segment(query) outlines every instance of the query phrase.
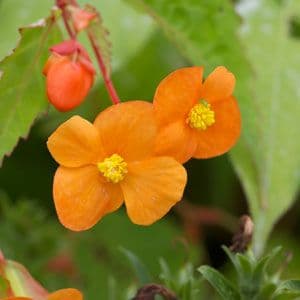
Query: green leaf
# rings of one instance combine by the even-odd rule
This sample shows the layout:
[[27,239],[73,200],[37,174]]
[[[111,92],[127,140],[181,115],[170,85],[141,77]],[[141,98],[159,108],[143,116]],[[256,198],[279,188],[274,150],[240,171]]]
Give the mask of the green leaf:
[[243,270],[241,265],[240,264],[239,260],[237,260],[235,254],[231,252],[231,251],[228,247],[224,246],[222,246],[222,248],[230,260],[239,276],[242,276],[243,274]]
[[222,298],[222,299],[226,300],[230,299],[232,300],[236,300],[240,299],[239,293],[237,291],[225,277],[219,272],[211,267],[207,266],[201,266],[198,270],[203,276],[206,280],[210,282],[210,283],[216,290]]
[[287,281],[283,281],[278,287],[275,292],[275,295],[292,294],[300,295],[300,280],[285,280]]
[[256,300],[262,300],[271,299],[273,300],[272,295],[273,295],[275,290],[276,290],[276,285],[277,284],[268,282],[262,286],[258,296],[257,296]]
[[278,246],[276,247],[270,251],[270,253],[259,259],[257,263],[253,272],[253,278],[257,283],[264,275],[264,273],[273,259],[281,252],[282,248],[281,246]]
[[151,276],[145,265],[142,262],[134,253],[126,249],[121,247],[120,249],[123,253],[128,259],[136,274],[138,279],[139,279],[141,285],[144,285],[151,282]]
[[[243,130],[244,139],[252,135],[252,142],[236,148],[233,154],[233,160],[246,188],[248,199],[255,224],[254,245],[256,253],[262,253],[266,239],[274,224],[283,213],[290,207],[294,200],[299,187],[300,175],[300,140],[294,137],[298,136],[300,108],[300,87],[298,81],[300,74],[300,61],[299,57],[300,41],[290,34],[290,20],[300,8],[300,4],[298,0],[284,1],[263,0],[257,2],[256,6],[250,11],[241,5],[239,9],[244,17],[244,24],[241,31],[241,36],[246,53],[255,75],[251,80],[254,90],[252,98],[244,97],[242,104],[244,109]],[[248,120],[251,114],[252,121]]]
[[41,20],[37,23],[20,29],[20,40],[18,45],[11,55],[6,57],[0,63],[0,69],[2,72],[0,83],[0,120],[1,124],[0,131],[0,164],[5,154],[9,154],[18,141],[20,137],[25,137],[28,133],[33,122],[42,112],[45,112],[48,103],[45,96],[44,77],[43,79],[42,70],[48,56],[48,47],[58,41],[59,32],[56,27],[54,16],[46,20]]

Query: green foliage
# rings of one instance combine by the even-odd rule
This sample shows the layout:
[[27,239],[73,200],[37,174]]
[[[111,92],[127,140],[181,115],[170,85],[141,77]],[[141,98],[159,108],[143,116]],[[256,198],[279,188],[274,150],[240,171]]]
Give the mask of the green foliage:
[[293,297],[298,296],[300,296],[300,280],[287,280],[282,282],[281,282],[275,292],[275,299],[279,298],[280,296],[292,294]]
[[[98,1],[100,0],[79,0],[78,3],[82,5],[87,4],[87,3],[92,5],[100,12],[103,19],[103,23],[108,30],[109,34],[109,39],[112,44],[113,70],[116,70],[123,66],[126,62],[134,57],[143,46],[147,42],[153,31],[153,25],[150,18],[144,17],[139,14],[122,0]],[[84,40],[84,45],[88,47],[88,43]]]
[[[141,16],[125,3],[121,0],[100,1],[96,0],[80,0],[79,3],[83,5],[89,3],[96,7],[101,13],[107,28],[109,28],[110,35],[110,39],[113,45],[114,67],[120,68],[128,59],[132,58],[148,39],[154,29],[150,19]],[[0,58],[6,55],[13,49],[18,38],[18,28],[32,23],[48,15],[51,8],[54,4],[54,0],[45,0],[41,1],[35,0],[26,0],[26,2],[19,0],[0,0],[1,23],[0,32],[2,39],[0,47]],[[130,33],[134,30],[134,35]]]
[[138,279],[140,284],[143,285],[151,282],[152,280],[152,278],[148,270],[141,260],[132,252],[124,248],[121,248],[120,251],[126,256],[134,270]]
[[[297,23],[294,14],[299,8],[298,1],[283,1],[265,0],[253,5],[253,12],[246,1],[241,1],[239,8],[246,8],[243,14],[244,19],[242,25],[230,1],[196,1],[192,0],[160,1],[126,0],[152,16],[167,35],[176,45],[184,56],[193,64],[202,64],[210,70],[217,65],[224,65],[235,73],[237,80],[236,95],[239,101],[243,118],[243,132],[240,141],[231,154],[232,159],[247,194],[249,204],[256,225],[254,246],[257,253],[261,253],[266,239],[272,227],[278,218],[288,209],[294,200],[299,186],[300,144],[299,139],[290,137],[298,135],[297,119],[300,113],[300,102],[296,100],[299,95],[299,85],[297,79],[300,75],[298,54],[300,49],[299,39],[297,37]],[[239,37],[237,33],[237,28],[241,28]],[[291,31],[291,21],[293,26]]]
[[[300,9],[300,1],[284,1],[278,2],[270,0],[265,0],[258,3],[254,10],[243,14],[245,22],[241,35],[247,55],[256,76],[251,80],[255,89],[251,100],[243,105],[255,114],[251,115],[255,123],[253,139],[259,143],[249,143],[246,151],[240,148],[236,149],[235,161],[243,182],[247,184],[246,188],[252,213],[256,226],[256,232],[254,244],[256,252],[261,252],[266,238],[274,223],[291,205],[295,199],[299,186],[300,175],[299,171],[300,165],[300,140],[295,138],[298,134],[298,123],[300,112],[300,102],[296,100],[299,96],[300,91],[298,81],[300,74],[300,62],[299,58],[300,42],[289,34],[291,17]],[[244,136],[251,124],[244,119]],[[252,176],[256,177],[256,183]]]
[[[157,260],[153,260],[153,257],[166,257],[172,270],[178,270],[186,254],[180,245],[173,244],[174,240],[182,233],[171,224],[163,221],[150,227],[141,228],[131,223],[125,213],[115,214],[106,217],[95,227],[91,231],[79,233],[73,233],[66,230],[58,223],[57,218],[53,219],[32,201],[21,199],[13,205],[2,192],[0,198],[0,225],[1,247],[6,257],[24,264],[33,276],[45,286],[50,291],[69,286],[73,286],[83,290],[86,299],[108,299],[110,288],[116,281],[115,300],[128,299],[127,294],[132,295],[129,288],[134,287],[136,293],[136,279],[120,248],[126,249],[127,255],[131,252],[131,260],[134,261],[136,257],[140,257],[149,274],[158,274],[160,268]],[[53,261],[63,255],[67,257],[72,271],[53,269]],[[190,248],[192,254],[196,249]],[[152,242],[155,235],[155,243]],[[151,278],[155,281],[155,276]]]
[[237,300],[241,299],[237,291],[227,279],[219,272],[213,268],[208,266],[200,266],[199,271],[203,276],[205,279],[209,281],[212,286],[213,286],[223,299],[228,299]]
[[199,270],[205,279],[211,284],[224,300],[230,299],[253,300],[264,300],[268,299],[272,300],[287,299],[288,295],[293,295],[293,297],[300,295],[300,280],[280,280],[281,270],[281,265],[277,266],[278,271],[274,269],[270,272],[271,266],[274,266],[274,259],[279,256],[281,249],[280,247],[276,247],[268,254],[259,259],[256,259],[251,251],[245,254],[233,254],[227,247],[222,247],[228,256],[237,274],[237,283],[231,283],[218,271],[208,266],[203,266],[199,268]]
[[4,59],[0,64],[0,68],[2,72],[0,83],[0,118],[1,122],[0,135],[1,142],[0,149],[0,162],[4,156],[10,153],[20,137],[25,137],[37,116],[46,110],[48,101],[46,101],[45,94],[44,80],[41,74],[42,69],[48,56],[48,47],[58,40],[59,35],[54,22],[54,16],[46,20],[42,20],[38,23],[20,29],[20,39],[19,44],[12,54]]
[[184,300],[195,300],[204,298],[204,290],[202,282],[195,272],[195,269],[193,264],[187,261],[178,271],[174,273],[170,268],[168,264],[164,259],[160,259],[160,263],[161,269],[160,278],[163,284],[177,295],[179,299]]

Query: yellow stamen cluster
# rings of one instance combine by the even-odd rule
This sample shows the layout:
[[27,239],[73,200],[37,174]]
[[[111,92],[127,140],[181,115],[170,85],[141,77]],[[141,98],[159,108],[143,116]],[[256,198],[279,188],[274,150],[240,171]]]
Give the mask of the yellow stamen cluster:
[[211,105],[206,102],[207,101],[201,101],[201,103],[195,105],[190,111],[188,117],[186,121],[192,129],[193,128],[201,130],[206,130],[207,128],[215,123],[215,112],[210,109]]
[[127,168],[127,164],[121,156],[117,154],[114,154],[109,157],[104,159],[104,161],[97,164],[97,166],[99,170],[107,180],[108,181],[113,183],[117,183],[123,180],[125,176],[125,175],[128,171]]

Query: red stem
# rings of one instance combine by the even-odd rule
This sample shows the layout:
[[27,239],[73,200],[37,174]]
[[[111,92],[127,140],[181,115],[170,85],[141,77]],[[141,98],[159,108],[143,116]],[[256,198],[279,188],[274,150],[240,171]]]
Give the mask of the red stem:
[[76,35],[73,31],[69,24],[68,19],[69,18],[66,9],[65,9],[67,5],[67,1],[63,0],[56,0],[56,5],[62,10],[62,14],[65,27],[69,35],[72,39],[76,39]]
[[[95,54],[96,56],[99,67],[102,74],[107,91],[114,105],[120,103],[120,100],[109,74],[109,73],[103,60],[103,58],[100,49],[98,48],[96,43],[92,35],[92,34],[88,33],[88,36]],[[68,22],[68,14],[66,10],[65,11],[66,4],[67,6],[66,1],[62,0],[56,0],[57,5],[62,11],[62,15],[65,26],[71,39],[76,39],[76,33],[74,33]],[[72,0],[72,5],[79,7],[76,1],[76,0]]]
[[67,13],[63,8],[62,13],[63,19],[65,27],[68,33],[71,38],[72,39],[76,39],[76,35],[72,30],[68,22],[68,18]]
[[116,104],[120,103],[120,100],[117,93],[115,89],[112,81],[110,78],[109,74],[102,57],[101,52],[97,46],[92,35],[93,34],[88,33],[88,36],[97,59],[100,70],[102,74],[107,91],[113,103]]

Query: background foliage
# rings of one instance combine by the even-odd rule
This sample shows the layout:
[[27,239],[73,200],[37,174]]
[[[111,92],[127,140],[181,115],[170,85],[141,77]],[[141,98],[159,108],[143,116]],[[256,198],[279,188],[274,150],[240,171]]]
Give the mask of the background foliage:
[[[283,248],[294,252],[293,262],[284,275],[296,276],[300,266],[298,230],[299,206],[296,202],[300,175],[300,141],[298,135],[300,108],[300,92],[298,83],[300,76],[300,5],[298,0],[249,0],[242,1],[220,0],[134,0],[88,1],[100,10],[112,43],[113,78],[121,99],[152,99],[156,86],[163,77],[176,68],[188,65],[204,65],[206,76],[215,66],[226,65],[237,77],[236,96],[239,102],[243,118],[243,132],[238,144],[229,155],[203,161],[192,160],[187,165],[189,180],[184,199],[185,205],[177,208],[164,220],[151,227],[143,228],[132,225],[123,211],[105,218],[91,231],[73,235],[57,222],[51,196],[52,177],[56,166],[47,151],[45,141],[56,126],[73,114],[77,113],[91,120],[102,109],[111,104],[101,82],[97,82],[87,101],[73,113],[61,114],[47,107],[41,71],[48,54],[48,46],[61,40],[59,29],[52,27],[44,41],[44,32],[49,31],[51,0],[0,0],[1,21],[0,68],[2,72],[0,84],[0,160],[4,159],[0,174],[0,247],[8,257],[21,262],[50,290],[71,286],[82,287],[87,299],[126,299],[141,284],[130,265],[127,250],[139,257],[155,281],[161,280],[175,289],[181,279],[186,289],[177,292],[190,300],[187,286],[192,284],[193,273],[200,264],[206,262],[223,269],[231,279],[232,274],[220,245],[229,243],[238,216],[249,211],[253,216],[255,224],[254,248],[257,253],[262,253],[268,235],[279,218],[295,203],[292,209],[275,228],[269,246],[281,244]],[[213,293],[200,282],[200,296]],[[169,278],[166,266],[174,273],[178,272],[178,277]],[[42,18],[47,20],[27,27]],[[239,177],[235,175],[230,160]],[[18,139],[29,135],[24,141]],[[188,257],[192,265],[186,264]]]

